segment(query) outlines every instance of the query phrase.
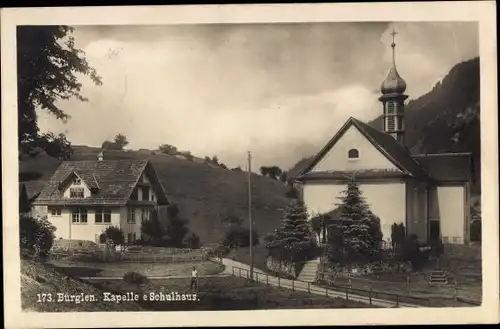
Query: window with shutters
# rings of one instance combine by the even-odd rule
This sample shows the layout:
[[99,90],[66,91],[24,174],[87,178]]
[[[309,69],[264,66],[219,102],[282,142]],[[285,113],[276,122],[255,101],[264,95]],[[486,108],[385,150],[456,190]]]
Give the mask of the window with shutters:
[[393,102],[389,102],[387,105],[387,110],[388,108],[387,114],[392,115],[390,114],[395,114],[396,112],[395,103]]
[[400,130],[404,130],[404,122],[403,117],[398,117],[398,129]]

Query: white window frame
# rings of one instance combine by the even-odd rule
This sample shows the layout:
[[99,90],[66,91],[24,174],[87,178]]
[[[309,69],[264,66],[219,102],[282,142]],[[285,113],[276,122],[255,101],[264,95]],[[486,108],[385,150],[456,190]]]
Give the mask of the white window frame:
[[51,207],[50,210],[51,216],[58,217],[62,215],[62,209],[59,207]]
[[[96,208],[95,211],[95,223],[98,224],[110,224],[111,222],[111,209],[105,208]],[[98,217],[100,217],[100,219],[98,222]]]
[[85,196],[85,192],[83,187],[70,187],[69,196],[69,197],[73,199],[78,198],[82,198]]
[[75,178],[73,181],[73,185],[81,185],[82,183],[80,178]]
[[76,208],[72,210],[72,212],[71,216],[72,224],[87,224],[88,222],[88,213],[87,209],[83,208]]

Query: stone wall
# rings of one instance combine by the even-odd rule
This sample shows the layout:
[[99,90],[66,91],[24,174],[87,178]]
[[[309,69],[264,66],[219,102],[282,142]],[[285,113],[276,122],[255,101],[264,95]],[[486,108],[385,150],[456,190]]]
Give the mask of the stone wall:
[[339,264],[327,264],[325,271],[333,274],[337,276],[360,276],[367,275],[375,273],[390,273],[394,272],[405,273],[412,271],[412,267],[410,262],[373,262],[375,263],[343,265]]

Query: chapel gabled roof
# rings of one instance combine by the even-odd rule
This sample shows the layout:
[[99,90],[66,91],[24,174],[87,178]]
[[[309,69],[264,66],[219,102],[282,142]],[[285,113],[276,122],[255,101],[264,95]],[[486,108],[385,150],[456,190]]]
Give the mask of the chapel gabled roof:
[[[124,205],[128,202],[134,188],[141,177],[142,173],[146,171],[152,179],[152,186],[157,196],[158,204],[169,204],[168,199],[165,191],[160,181],[159,181],[149,160],[127,160],[63,161],[40,193],[34,204],[60,204],[91,205],[95,204],[100,205]],[[75,174],[83,180],[83,183],[93,190],[91,197],[72,199],[68,199],[62,197],[64,192],[61,188],[61,183],[67,180],[70,176]]]
[[372,127],[352,117],[350,117],[346,122],[327,144],[298,175],[299,177],[306,174],[308,172],[327,154],[334,145],[351,126],[354,126],[382,153],[397,167],[405,174],[417,178],[428,178],[428,174],[417,161],[415,161],[407,149],[391,136]]

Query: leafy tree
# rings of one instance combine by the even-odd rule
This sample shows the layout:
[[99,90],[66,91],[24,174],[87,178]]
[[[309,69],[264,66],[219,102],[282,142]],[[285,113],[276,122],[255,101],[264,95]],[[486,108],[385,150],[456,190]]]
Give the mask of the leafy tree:
[[43,134],[39,140],[39,148],[45,150],[46,154],[50,156],[61,160],[65,160],[70,158],[73,153],[73,149],[71,148],[71,144],[66,138],[65,134],[61,133],[58,135],[56,135],[51,132]]
[[106,237],[112,240],[115,245],[123,245],[125,242],[125,237],[123,231],[119,228],[114,226],[110,226],[105,229],[104,233]]
[[[283,173],[282,169],[277,166],[271,166],[269,167],[263,166],[259,169],[262,176],[271,178],[276,180],[280,180]],[[286,177],[285,180],[286,182]]]
[[330,241],[332,244],[333,250],[342,252],[345,259],[354,260],[367,260],[372,258],[378,253],[382,236],[379,223],[377,228],[377,218],[371,212],[357,184],[354,179],[349,182],[343,194],[339,199],[342,201],[339,205],[340,209],[340,220],[331,222],[329,229],[332,233]]
[[393,223],[391,227],[391,242],[394,253],[396,254],[400,252],[405,242],[406,238],[406,231],[405,227],[403,223],[397,224],[398,223]]
[[126,136],[122,134],[117,134],[114,138],[113,142],[119,150],[123,150],[125,146],[127,146],[129,143]]
[[[66,139],[64,135],[54,138],[49,135],[40,135],[36,113],[38,109],[46,111],[61,120],[69,120],[69,115],[57,104],[57,100],[67,100],[73,98],[83,101],[88,101],[81,93],[82,84],[77,79],[77,73],[89,76],[96,85],[102,85],[102,80],[88,63],[82,50],[75,48],[74,39],[71,35],[73,28],[68,26],[17,26],[17,33],[18,117],[18,143],[20,154],[31,154],[32,149],[39,148],[46,149],[55,142],[56,146],[46,153],[59,158],[66,158],[70,144],[65,144]],[[62,155],[56,151],[62,150]]]
[[[232,226],[227,229],[224,235],[222,243],[223,246],[226,246],[231,248],[246,247],[250,245],[250,234],[249,229],[244,227],[238,226]],[[254,229],[252,229],[252,242],[253,246],[258,245],[259,241],[258,232]]]
[[168,217],[166,223],[166,233],[170,238],[170,246],[172,247],[179,248],[183,247],[183,243],[186,236],[189,232],[187,225],[188,224],[188,220],[180,216],[180,211],[177,205],[173,205],[168,208]]
[[23,184],[21,185],[21,189],[19,193],[19,212],[22,214],[29,212],[31,208],[29,201],[29,198],[27,193],[26,186],[27,185]]
[[279,180],[283,172],[282,169],[277,166],[273,166],[268,168],[268,176],[273,179],[278,180]]
[[219,165],[219,160],[217,156],[215,155],[214,155],[211,160],[211,162],[215,165]]
[[184,151],[186,152],[182,152],[181,155],[183,155],[188,161],[192,162],[194,161],[194,157],[191,153],[190,151]]
[[28,251],[29,253],[44,257],[48,255],[53,243],[55,237],[54,233],[56,229],[46,218],[35,218],[21,214],[19,220],[20,246],[22,251]]
[[288,182],[288,173],[286,172],[282,172],[279,178],[281,182],[286,183]]
[[171,155],[175,155],[179,154],[178,148],[172,145],[167,144],[163,144],[159,146],[160,153],[161,152],[165,154]]
[[186,241],[186,245],[190,248],[192,249],[196,249],[200,248],[201,245],[199,236],[195,233],[193,232],[187,237]]
[[107,140],[102,143],[101,148],[104,150],[121,150],[119,146],[113,142],[108,140]]
[[[226,228],[223,236],[222,245],[232,248],[245,247],[250,245],[250,236],[249,229],[245,227],[242,227],[243,222],[242,218],[238,216],[233,214],[229,214],[224,217],[222,221],[226,226]],[[259,242],[258,233],[254,228],[252,231],[252,244],[256,246]]]
[[233,171],[242,172],[242,168],[239,166],[231,169]]
[[149,244],[155,245],[159,244],[163,244],[158,242],[161,240],[163,241],[166,246],[166,241],[170,239],[166,234],[158,219],[157,212],[154,211],[149,219],[146,220],[141,223],[141,239],[144,243]]

